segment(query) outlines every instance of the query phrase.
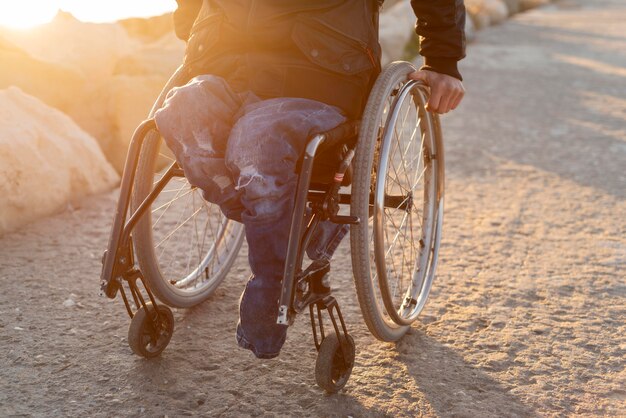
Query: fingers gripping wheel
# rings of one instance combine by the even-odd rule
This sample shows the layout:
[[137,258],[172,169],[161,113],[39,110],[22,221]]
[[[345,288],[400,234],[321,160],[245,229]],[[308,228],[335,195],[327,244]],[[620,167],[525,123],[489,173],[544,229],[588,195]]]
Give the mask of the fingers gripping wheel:
[[158,356],[167,346],[172,336],[174,327],[174,318],[171,309],[162,304],[158,306],[158,314],[151,302],[148,302],[145,307],[141,307],[134,315],[131,321],[128,332],[128,341],[131,348],[134,353],[143,357],[150,358]]
[[355,344],[353,338],[349,335],[342,336],[340,341],[336,333],[330,333],[321,342],[316,363],[315,371],[316,381],[319,386],[329,393],[335,393],[342,389],[348,381],[354,365],[355,353]]

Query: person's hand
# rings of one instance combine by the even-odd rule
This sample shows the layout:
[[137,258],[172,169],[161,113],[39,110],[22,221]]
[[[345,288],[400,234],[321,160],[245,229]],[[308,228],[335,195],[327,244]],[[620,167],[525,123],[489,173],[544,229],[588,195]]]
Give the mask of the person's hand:
[[407,75],[410,79],[417,80],[424,82],[430,89],[431,94],[425,109],[429,111],[444,114],[451,110],[453,110],[460,104],[465,92],[462,82],[456,78],[448,75],[426,70],[418,70]]

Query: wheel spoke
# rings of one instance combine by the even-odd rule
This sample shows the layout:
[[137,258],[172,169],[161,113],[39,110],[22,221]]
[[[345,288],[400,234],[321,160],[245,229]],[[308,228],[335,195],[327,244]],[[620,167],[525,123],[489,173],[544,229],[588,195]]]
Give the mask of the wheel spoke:
[[176,197],[165,204],[161,205],[160,207],[153,210],[152,209],[152,213],[154,213],[158,210],[164,209],[163,210],[163,211],[157,219],[153,224],[153,228],[157,226],[167,211],[168,211],[172,204],[181,198],[186,196],[193,191],[191,190],[181,195]]
[[178,231],[181,227],[185,225],[187,221],[197,214],[201,209],[201,207],[194,212],[186,219],[181,223],[173,230],[162,240],[156,245],[155,244],[155,248],[158,248],[164,241],[168,241],[174,233]]

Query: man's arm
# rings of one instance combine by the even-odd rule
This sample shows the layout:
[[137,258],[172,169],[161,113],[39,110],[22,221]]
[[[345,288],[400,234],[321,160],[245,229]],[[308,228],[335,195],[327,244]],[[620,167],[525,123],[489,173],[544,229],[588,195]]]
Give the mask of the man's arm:
[[465,8],[462,0],[411,0],[411,4],[417,17],[416,31],[420,39],[420,53],[424,58],[424,65],[417,71],[409,75],[410,79],[420,80],[431,87],[431,94],[426,109],[439,113],[445,113],[456,108],[462,100],[465,92],[462,82],[462,78],[457,67],[457,62],[465,56]]

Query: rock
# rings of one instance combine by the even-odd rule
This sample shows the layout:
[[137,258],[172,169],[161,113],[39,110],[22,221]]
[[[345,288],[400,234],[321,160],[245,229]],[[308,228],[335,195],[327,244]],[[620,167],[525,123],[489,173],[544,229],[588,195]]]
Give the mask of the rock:
[[84,77],[77,71],[70,69],[65,66],[43,61],[35,58],[22,49],[0,36],[0,85],[0,89],[4,89],[10,86],[15,86],[27,93],[37,97],[50,106],[66,112],[81,97],[86,82]]
[[185,43],[177,38],[173,32],[164,36],[155,42],[144,45],[139,49],[131,54],[120,58],[115,64],[113,75],[151,75],[158,74],[164,77],[164,83],[183,62],[185,47]]
[[508,17],[509,13],[506,5],[500,0],[466,0],[465,3],[467,12],[471,17],[476,28],[481,29],[488,26],[500,23]]
[[109,103],[107,83],[102,80],[95,82],[87,79],[79,72],[61,65],[36,59],[20,48],[0,37],[0,90],[13,86],[20,88],[23,92],[36,97],[51,107],[59,110],[69,116],[84,130],[96,138],[103,150],[108,150],[114,138],[110,128],[111,113],[108,109]]
[[506,6],[508,10],[509,15],[517,14],[520,10],[520,0],[502,0],[503,2]]
[[[115,111],[110,108],[111,100],[109,88],[117,63],[122,57],[132,56],[135,51],[140,51],[143,44],[137,39],[131,38],[123,27],[117,24],[97,24],[80,22],[69,14],[60,12],[52,22],[27,31],[19,31],[0,29],[0,59],[3,64],[0,68],[0,89],[13,85],[19,87],[69,116],[83,129],[97,139],[108,158],[114,154],[125,153],[125,149],[113,151],[112,147],[120,142],[110,128]],[[153,65],[156,71],[168,71],[173,65],[173,58],[168,65],[161,65],[154,59],[147,65]],[[157,43],[154,48],[163,46]]]
[[550,0],[520,0],[520,11],[524,11],[530,9],[546,5],[550,3]]
[[383,66],[390,62],[401,58],[407,43],[412,36],[415,26],[415,16],[408,0],[402,0],[389,7],[386,2],[380,16],[379,25],[379,37],[382,50],[382,64]]
[[67,308],[76,306],[76,302],[72,299],[68,299],[63,302],[63,306]]
[[79,72],[91,81],[105,79],[112,74],[115,63],[119,58],[130,54],[139,47],[139,41],[131,38],[121,25],[113,23],[101,24],[81,22],[68,13],[60,12],[51,22],[26,31],[17,31],[7,30],[3,32],[4,37],[35,58],[67,67]]
[[158,40],[167,34],[175,32],[174,31],[173,17],[171,12],[163,15],[146,18],[134,18],[124,19],[117,22],[119,25],[123,27],[130,36],[141,40],[144,42],[153,42]]
[[0,197],[0,234],[14,229],[45,215],[51,214],[67,206],[69,202],[80,199],[84,196],[105,191],[114,187],[119,178],[111,166],[105,159],[96,141],[73,122],[68,116],[14,87],[0,91],[0,179]]
[[140,122],[146,119],[153,104],[165,84],[166,77],[158,75],[134,76],[121,75],[115,77],[108,86],[108,92],[110,99],[111,118],[114,140],[109,146],[107,153],[109,160],[120,173],[126,157],[126,151],[132,135]]
[[469,42],[473,41],[476,35],[476,31],[473,22],[471,18],[468,14],[466,14],[465,25],[465,31],[466,41]]
[[[170,16],[145,19],[130,19],[117,24],[94,24],[80,22],[70,15],[62,12],[50,23],[26,32],[0,29],[0,89],[13,85],[41,99],[49,105],[62,111],[69,116],[83,129],[97,139],[106,157],[121,172],[130,138],[138,123],[147,117],[148,112],[164,84],[183,60],[185,44],[174,36]],[[119,76],[132,76],[133,86],[128,79]]]
[[489,16],[483,13],[470,13],[468,9],[467,13],[467,16],[469,16],[473,22],[473,26],[478,30],[480,30],[489,26],[490,26],[490,21]]

